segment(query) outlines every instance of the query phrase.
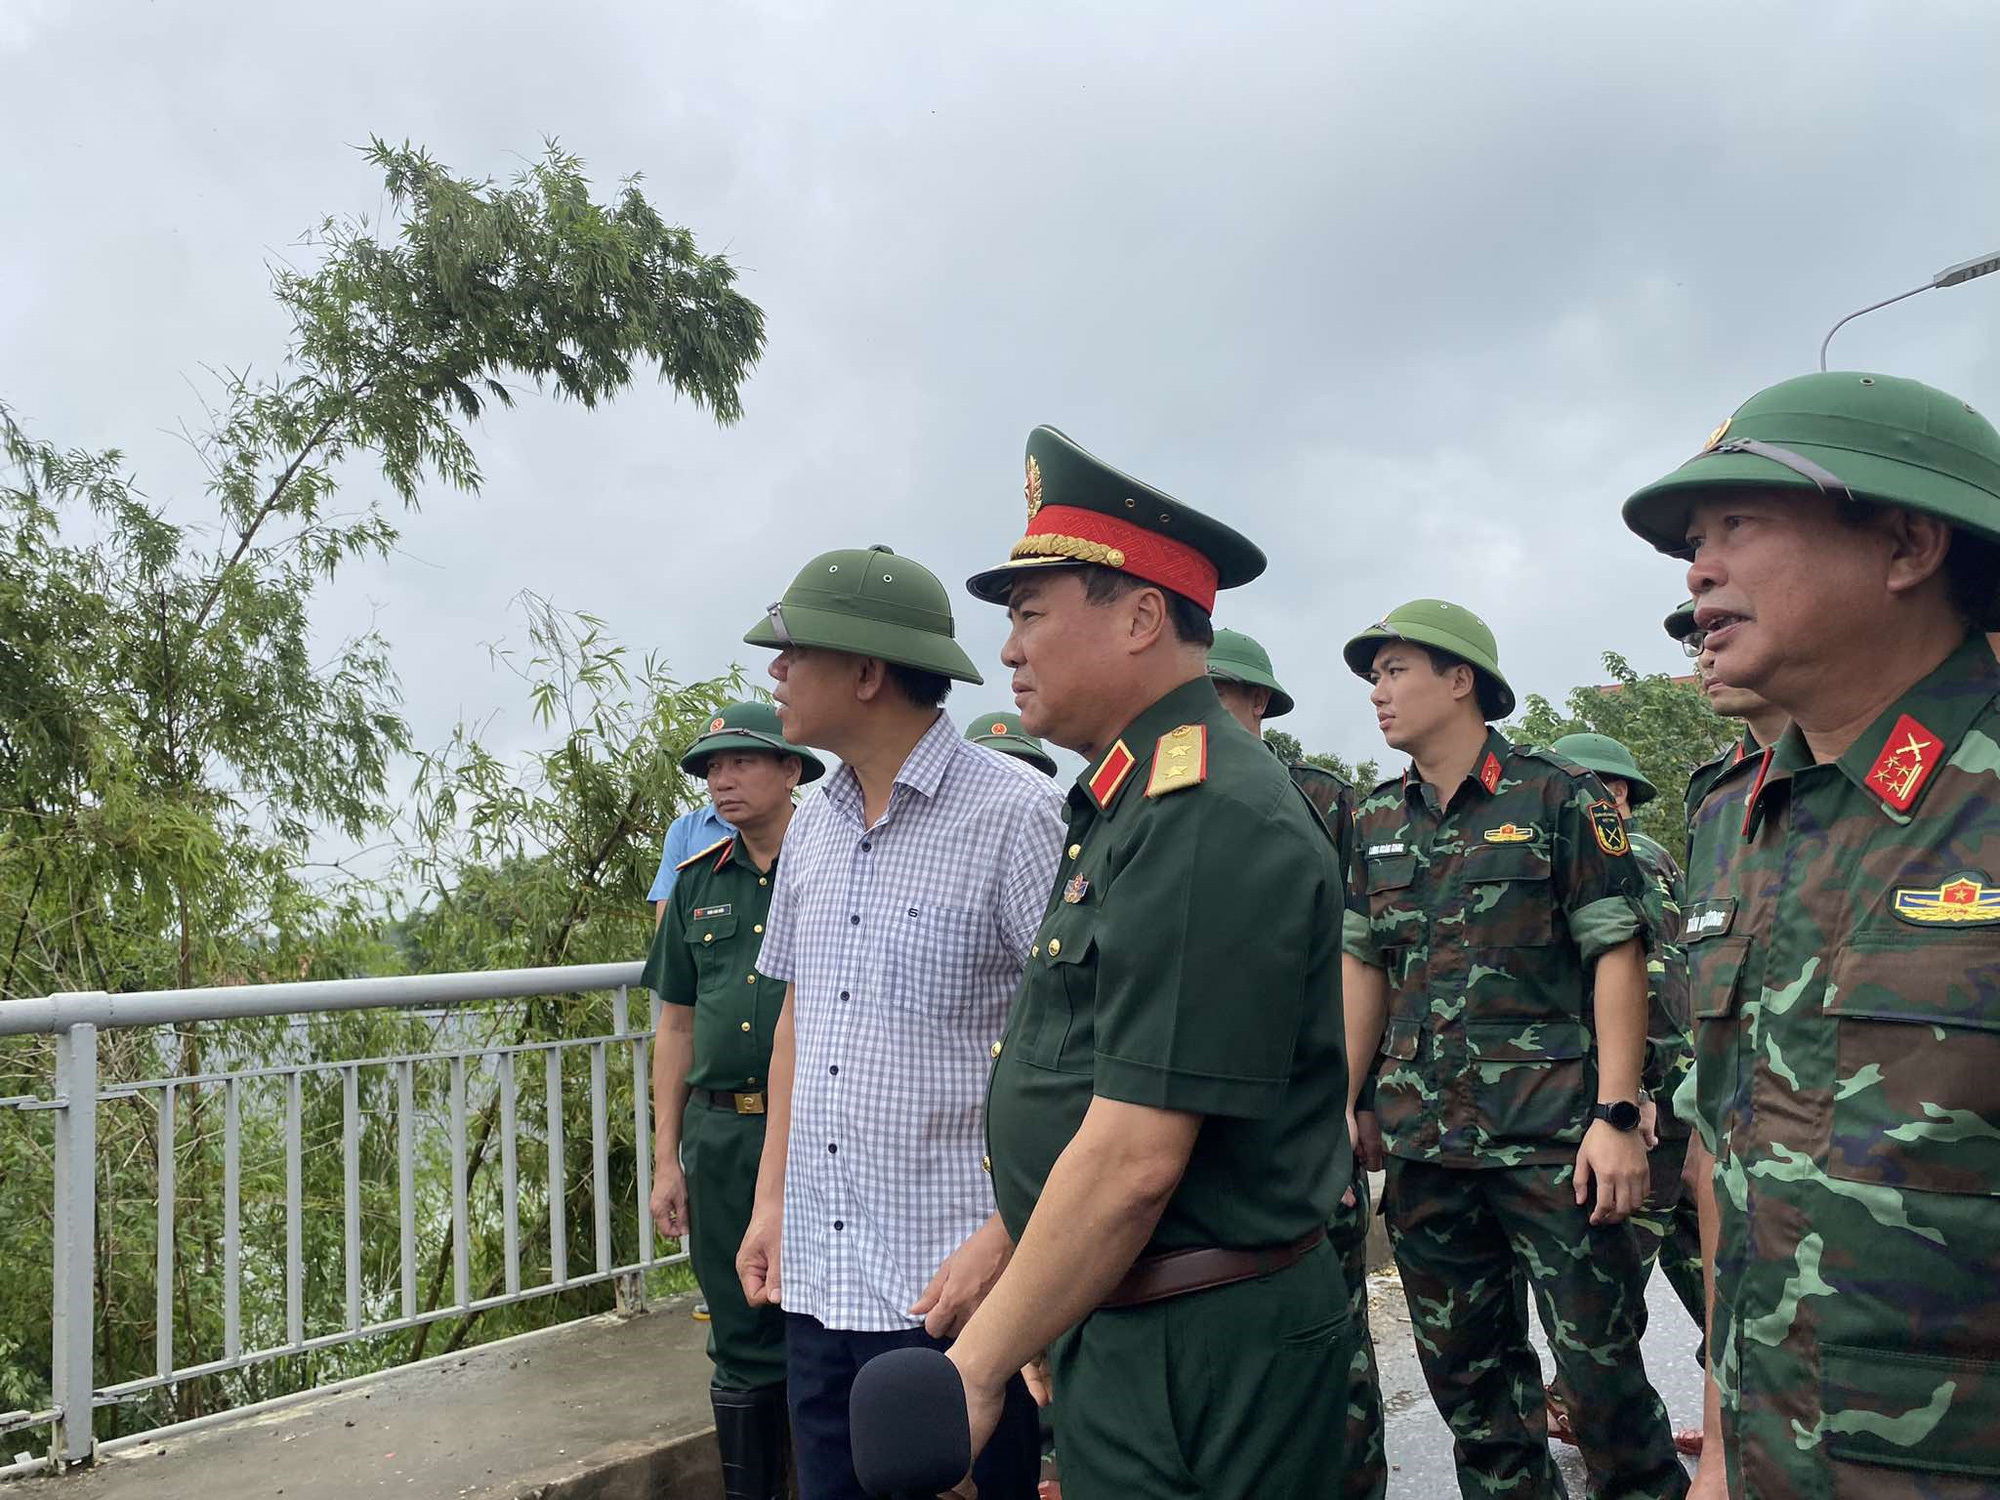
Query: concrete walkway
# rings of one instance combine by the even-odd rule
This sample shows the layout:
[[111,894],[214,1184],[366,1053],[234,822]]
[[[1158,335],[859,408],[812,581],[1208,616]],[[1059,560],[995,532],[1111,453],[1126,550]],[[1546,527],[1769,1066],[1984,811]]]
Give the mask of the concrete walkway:
[[709,1398],[704,1325],[690,1318],[691,1299],[683,1296],[636,1317],[603,1316],[486,1345],[442,1361],[396,1370],[113,1453],[85,1471],[0,1486],[4,1500],[357,1500],[380,1495],[422,1500],[517,1500],[721,1500]]

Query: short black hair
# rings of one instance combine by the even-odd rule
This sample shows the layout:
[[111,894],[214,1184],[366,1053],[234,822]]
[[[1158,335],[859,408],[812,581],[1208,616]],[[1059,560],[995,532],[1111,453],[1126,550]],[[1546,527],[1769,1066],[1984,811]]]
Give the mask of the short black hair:
[[1087,564],[1082,569],[1086,600],[1093,605],[1105,605],[1140,588],[1159,587],[1167,603],[1169,616],[1177,638],[1181,643],[1208,649],[1214,645],[1214,632],[1210,613],[1185,596],[1122,571],[1095,564]]
[[918,708],[935,708],[941,706],[948,696],[952,686],[951,680],[942,674],[891,662],[885,662],[888,677],[902,695]]

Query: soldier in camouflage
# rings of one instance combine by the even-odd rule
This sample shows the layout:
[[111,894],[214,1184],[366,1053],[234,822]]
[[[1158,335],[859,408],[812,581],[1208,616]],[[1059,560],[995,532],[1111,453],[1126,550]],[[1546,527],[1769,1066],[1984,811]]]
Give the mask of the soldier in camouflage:
[[[1514,707],[1489,629],[1468,610],[1424,599],[1402,607],[1346,644],[1346,662],[1369,681],[1386,742],[1415,763],[1362,798],[1343,967],[1350,1058],[1379,1056],[1376,1105],[1386,1152],[1385,1210],[1428,1384],[1453,1433],[1459,1488],[1465,1497],[1542,1497],[1564,1493],[1548,1451],[1540,1368],[1514,1288],[1524,1273],[1549,1331],[1560,1378],[1592,1397],[1573,1417],[1595,1493],[1650,1500],[1684,1495],[1688,1480],[1674,1452],[1664,1406],[1645,1378],[1639,1350],[1645,1315],[1640,1241],[1623,1222],[1646,1198],[1648,1166],[1637,1125],[1648,1006],[1641,887],[1621,815],[1593,774],[1552,753],[1515,746],[1490,725]],[[1351,1100],[1366,1069],[1352,1069]]]
[[1697,1023],[1697,1123],[1716,1148],[1713,1201],[1719,1216],[1710,1366],[1716,1389],[1701,1493],[1725,1493],[1713,1452],[1724,1452],[1729,1493],[1758,1500],[1968,1500],[2000,1491],[2000,1015],[2000,668],[1981,629],[2000,624],[2000,434],[1967,404],[1917,381],[1829,372],[1787,381],[1746,401],[1696,457],[1625,502],[1626,524],[1660,550],[1687,558],[1698,626],[1720,681],[1756,691],[1794,721],[1776,743],[1710,789],[1696,815],[1695,861],[1684,925]]
[[1788,723],[1786,714],[1753,691],[1723,683],[1714,671],[1713,657],[1703,649],[1704,635],[1694,624],[1695,604],[1690,598],[1665,618],[1665,629],[1693,659],[1704,697],[1716,715],[1741,721],[1745,731],[1738,741],[1690,773],[1686,794],[1686,818],[1692,829],[1694,813],[1710,790],[1729,768],[1757,755],[1764,747],[1774,744]]
[[[1342,1500],[1383,1500],[1387,1492],[1388,1473],[1378,1363],[1369,1323],[1366,1253],[1371,1203],[1367,1170],[1380,1170],[1380,1133],[1375,1124],[1372,1077],[1364,1083],[1354,1112],[1357,1161],[1352,1183],[1328,1225],[1328,1237],[1342,1260],[1355,1345],[1348,1385],[1346,1466],[1338,1493]],[[1268,653],[1256,639],[1240,631],[1217,628],[1206,665],[1224,709],[1262,743],[1264,721],[1290,712],[1296,703],[1276,679]],[[1344,878],[1351,875],[1353,854],[1352,789],[1345,779],[1321,767],[1300,763],[1287,767],[1293,779],[1319,813],[1334,842]]]

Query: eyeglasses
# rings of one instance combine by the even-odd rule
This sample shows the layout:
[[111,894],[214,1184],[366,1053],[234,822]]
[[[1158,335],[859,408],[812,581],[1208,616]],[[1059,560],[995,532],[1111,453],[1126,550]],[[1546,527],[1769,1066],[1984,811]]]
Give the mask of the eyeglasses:
[[1705,632],[1697,630],[1684,637],[1680,643],[1686,656],[1692,659],[1700,656],[1705,648]]

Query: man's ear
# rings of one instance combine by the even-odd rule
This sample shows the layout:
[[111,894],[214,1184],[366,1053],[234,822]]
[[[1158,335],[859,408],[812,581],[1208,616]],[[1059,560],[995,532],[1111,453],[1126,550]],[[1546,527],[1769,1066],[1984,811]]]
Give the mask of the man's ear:
[[1461,699],[1471,696],[1476,696],[1478,686],[1476,674],[1470,666],[1462,662],[1453,664],[1452,671],[1451,693],[1454,699]]
[[1133,590],[1119,602],[1125,606],[1126,633],[1123,645],[1128,654],[1136,655],[1149,649],[1159,640],[1163,631],[1172,631],[1165,595],[1158,588],[1147,587]]
[[869,703],[879,697],[889,689],[889,673],[888,664],[880,658],[866,657],[855,657],[854,662],[854,673],[853,685],[856,700]]
[[1250,689],[1254,717],[1260,720],[1266,717],[1271,698],[1271,691],[1266,687],[1258,685]]
[[1878,526],[1890,545],[1885,585],[1892,594],[1906,594],[1939,574],[1952,541],[1951,528],[1941,519],[1927,513],[1896,507],[1879,513]]

